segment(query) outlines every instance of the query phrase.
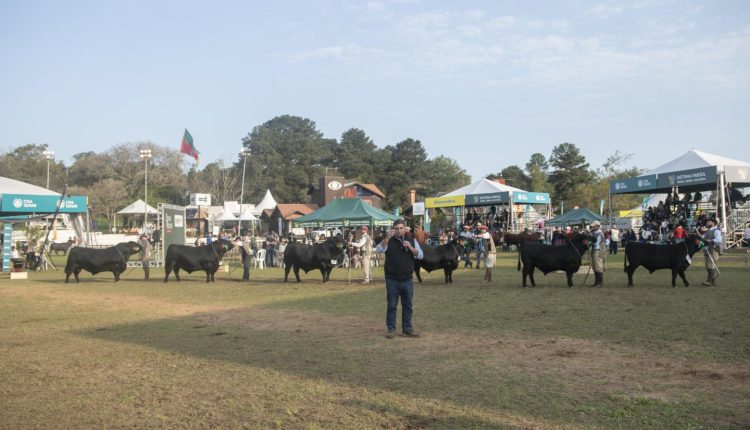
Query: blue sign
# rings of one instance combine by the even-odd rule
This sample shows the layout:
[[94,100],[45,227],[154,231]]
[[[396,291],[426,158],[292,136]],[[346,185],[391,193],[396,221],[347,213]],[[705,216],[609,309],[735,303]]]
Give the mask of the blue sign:
[[3,233],[4,233],[3,239],[4,237],[2,256],[2,272],[8,272],[12,270],[11,262],[12,230],[12,224],[7,221],[4,225]]
[[663,174],[659,174],[658,181],[659,188],[665,188],[710,184],[716,183],[716,166],[710,166],[708,167],[679,171]]
[[527,192],[513,191],[513,200],[514,204],[546,204],[550,203],[550,198],[548,193]]
[[653,190],[657,188],[657,175],[649,175],[624,179],[610,180],[610,193],[614,194],[627,193],[638,193],[644,191]]
[[60,213],[83,213],[87,212],[87,197],[83,196],[75,196],[67,197],[61,200],[59,196],[49,196],[18,194],[3,194],[0,204],[0,212],[11,213],[54,213],[60,204]]

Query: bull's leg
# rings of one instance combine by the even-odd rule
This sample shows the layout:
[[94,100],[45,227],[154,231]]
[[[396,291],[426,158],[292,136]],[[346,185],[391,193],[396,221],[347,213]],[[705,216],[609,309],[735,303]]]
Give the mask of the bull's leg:
[[323,267],[321,267],[320,270],[323,280],[322,282],[324,283],[324,284],[328,282],[327,278],[326,277],[326,269]]
[[678,273],[682,280],[683,280],[684,286],[684,287],[688,287],[689,285],[689,284],[686,278],[684,270],[680,270]]
[[118,282],[120,279],[120,273],[119,269],[114,269],[113,272],[115,278],[115,282]]
[[445,283],[447,284],[452,282],[451,279],[451,273],[449,268],[444,268],[445,279]]
[[527,285],[526,279],[528,274],[528,270],[526,266],[524,265],[522,272],[522,286],[525,288]]
[[420,268],[415,266],[414,271],[415,273],[419,283],[422,283],[423,281],[421,277],[421,272]]
[[294,271],[296,279],[296,280],[298,283],[302,281],[301,280],[299,274],[299,270],[300,270],[299,266],[295,265],[294,267]]
[[174,274],[177,281],[181,281],[179,274],[180,267],[179,266],[175,266],[174,269]]
[[566,274],[567,280],[567,284],[569,288],[572,288],[574,286],[573,281],[573,272],[571,271],[567,271]]
[[677,271],[676,269],[672,269],[672,287],[674,288],[676,287],[676,283]]
[[65,272],[66,274],[65,282],[66,284],[69,283],[69,279],[70,275],[74,272],[66,270]]
[[635,270],[638,266],[636,266],[632,264],[629,264],[626,269],[628,276],[628,286],[633,286],[633,274]]
[[288,280],[288,276],[291,269],[292,269],[292,265],[285,265],[284,272],[285,272],[284,281],[285,282],[289,281]]
[[76,268],[74,272],[74,276],[77,284],[78,283],[80,282],[79,275],[82,270],[81,268]]
[[535,287],[536,285],[534,277],[535,266],[532,264],[529,270],[529,278],[531,282],[532,287]]
[[330,275],[333,269],[333,266],[331,266],[327,268],[326,281],[329,281],[330,279]]
[[172,270],[172,266],[168,264],[166,264],[165,267],[165,272],[164,283],[167,283],[168,281],[169,274],[170,274]]

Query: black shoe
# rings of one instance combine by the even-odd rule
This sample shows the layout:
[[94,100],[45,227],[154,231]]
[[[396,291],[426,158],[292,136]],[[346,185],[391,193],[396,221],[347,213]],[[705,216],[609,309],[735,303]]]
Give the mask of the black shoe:
[[386,335],[385,337],[388,339],[394,339],[396,336],[396,334],[395,330],[389,330]]
[[407,331],[402,333],[402,336],[407,337],[415,338],[419,338],[420,336],[419,334],[413,331]]

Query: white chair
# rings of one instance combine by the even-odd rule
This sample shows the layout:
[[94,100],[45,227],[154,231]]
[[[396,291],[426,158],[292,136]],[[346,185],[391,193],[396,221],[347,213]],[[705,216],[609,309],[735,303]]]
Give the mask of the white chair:
[[256,252],[254,260],[254,267],[256,268],[260,268],[264,269],[266,267],[265,262],[266,255],[266,251],[265,249],[261,249]]

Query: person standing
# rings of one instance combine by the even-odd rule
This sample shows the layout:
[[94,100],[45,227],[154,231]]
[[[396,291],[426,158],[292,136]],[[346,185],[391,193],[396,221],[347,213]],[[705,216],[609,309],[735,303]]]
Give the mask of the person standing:
[[144,279],[149,282],[150,276],[150,256],[151,246],[148,235],[147,233],[143,233],[138,240],[138,244],[140,247],[139,255],[144,273]]
[[471,256],[470,258],[472,245],[474,242],[474,234],[470,231],[471,227],[468,225],[464,225],[462,229],[463,231],[458,235],[463,241],[464,250],[463,253],[464,264],[464,268],[472,267]]
[[486,245],[485,256],[485,270],[484,281],[487,281],[488,283],[492,282],[492,275],[496,262],[496,246],[493,239],[488,227],[486,225],[482,225],[481,228],[484,231],[483,236],[484,241]]
[[363,284],[366,284],[370,282],[370,264],[373,248],[373,239],[368,235],[368,226],[361,226],[361,237],[357,242],[353,242],[351,245],[359,249],[364,277]]
[[477,225],[475,232],[475,239],[476,261],[476,269],[479,270],[481,265],[482,260],[485,254],[485,250],[486,242],[483,236],[484,233],[481,228],[481,225]]
[[601,230],[601,223],[595,220],[592,224],[592,242],[593,244],[591,254],[591,265],[594,271],[595,279],[594,287],[602,287],[603,283],[604,261],[603,262],[605,243],[604,235]]
[[682,243],[685,241],[686,237],[686,233],[682,221],[680,221],[675,229],[674,228],[673,235],[673,242],[676,244]]
[[251,260],[254,255],[254,251],[251,249],[250,242],[250,236],[246,229],[242,235],[239,239],[240,251],[242,256],[243,274],[243,281],[249,281],[250,273],[250,268]]
[[705,286],[715,286],[716,279],[719,274],[717,266],[720,251],[722,243],[722,237],[721,232],[717,227],[715,219],[709,218],[706,222],[707,229],[703,236],[705,244],[704,251],[704,261],[708,276],[706,281],[701,284]]
[[393,228],[382,242],[376,248],[376,253],[385,253],[385,262],[384,266],[387,295],[387,308],[386,321],[387,331],[386,338],[391,339],[395,337],[396,322],[398,303],[400,298],[402,309],[402,334],[406,337],[420,337],[412,328],[413,278],[415,260],[421,260],[424,255],[419,243],[412,238],[406,237],[406,227],[403,220],[399,219],[393,222]]
[[610,232],[610,254],[617,254],[620,240],[620,232],[616,225],[613,225]]
[[750,223],[748,223],[747,225],[746,223],[746,228],[744,231],[743,239],[744,243],[744,246],[749,250],[746,252],[750,253]]

